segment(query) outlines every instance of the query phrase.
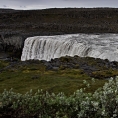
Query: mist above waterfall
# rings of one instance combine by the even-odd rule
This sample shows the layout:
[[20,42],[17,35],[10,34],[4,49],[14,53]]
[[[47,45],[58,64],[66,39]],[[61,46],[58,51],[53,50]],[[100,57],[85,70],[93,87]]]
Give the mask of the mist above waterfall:
[[72,56],[77,55],[81,57],[92,57],[96,58],[107,59],[111,61],[118,61],[118,34],[68,34],[70,35],[65,35],[47,36],[40,36],[30,37],[25,40],[24,47],[22,53],[21,60],[23,61],[33,59],[44,60],[48,61],[54,58],[57,58],[68,55],[68,56]]

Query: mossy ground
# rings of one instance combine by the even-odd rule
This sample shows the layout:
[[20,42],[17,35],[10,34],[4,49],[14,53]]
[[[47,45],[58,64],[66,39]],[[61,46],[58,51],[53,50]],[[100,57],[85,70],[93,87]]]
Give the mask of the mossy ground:
[[[95,83],[94,84],[91,80],[91,77],[90,77],[81,70],[77,69],[66,69],[62,70],[60,69],[55,71],[47,70],[46,71],[45,66],[40,63],[30,63],[32,64],[27,64],[23,65],[17,64],[9,68],[5,68],[4,70],[0,72],[0,92],[3,92],[4,88],[5,89],[9,90],[11,88],[15,89],[13,90],[20,93],[25,93],[31,89],[35,92],[38,89],[43,89],[44,91],[47,90],[47,91],[56,93],[63,92],[67,95],[69,95],[76,91],[78,89],[86,87],[86,86],[87,85],[83,84],[83,80],[87,80],[90,83],[91,87],[89,88],[87,88],[87,92],[93,92],[99,87],[103,86],[106,80],[98,80],[97,78]],[[9,63],[4,61],[1,61],[0,63],[0,67],[4,67],[9,65]]]

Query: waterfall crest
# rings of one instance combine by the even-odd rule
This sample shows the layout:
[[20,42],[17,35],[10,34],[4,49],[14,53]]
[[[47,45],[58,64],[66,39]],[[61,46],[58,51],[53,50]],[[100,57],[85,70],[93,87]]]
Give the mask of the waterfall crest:
[[96,58],[107,59],[111,61],[118,61],[118,34],[68,34],[70,35],[65,35],[47,36],[40,36],[30,37],[25,40],[24,47],[22,53],[21,60],[23,61],[33,59],[44,60],[48,61],[54,58],[57,58],[68,55],[68,56],[72,56],[77,55],[83,57],[92,57]]

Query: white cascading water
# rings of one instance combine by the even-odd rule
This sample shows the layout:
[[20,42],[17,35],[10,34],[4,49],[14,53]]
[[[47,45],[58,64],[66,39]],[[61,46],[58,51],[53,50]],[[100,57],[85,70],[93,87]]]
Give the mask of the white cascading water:
[[68,34],[70,35],[65,35],[47,36],[39,36],[27,38],[25,41],[24,46],[22,53],[21,60],[23,61],[32,59],[39,60],[44,60],[48,61],[52,59],[57,58],[68,55],[68,56],[72,56],[77,55],[81,57],[92,57],[96,58],[107,59],[111,61],[118,61],[118,34]]

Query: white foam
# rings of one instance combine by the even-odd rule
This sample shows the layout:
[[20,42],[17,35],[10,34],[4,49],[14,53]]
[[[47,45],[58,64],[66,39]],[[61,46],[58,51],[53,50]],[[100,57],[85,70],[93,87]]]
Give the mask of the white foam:
[[118,34],[98,34],[100,35],[94,34],[68,34],[70,35],[65,35],[47,36],[39,36],[27,38],[25,41],[24,46],[22,53],[21,60],[23,61],[32,59],[45,60],[49,61],[50,60],[54,58],[58,58],[62,56],[67,56],[65,55],[72,56],[77,55],[83,57],[92,57],[96,58],[107,59],[111,61],[118,61]]

